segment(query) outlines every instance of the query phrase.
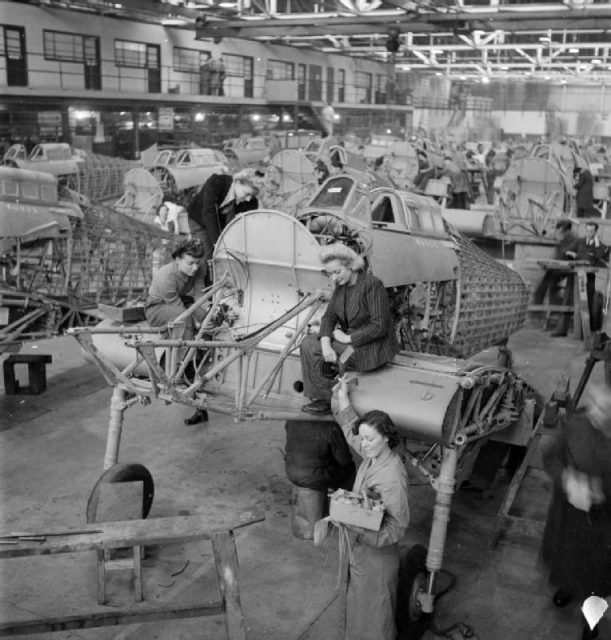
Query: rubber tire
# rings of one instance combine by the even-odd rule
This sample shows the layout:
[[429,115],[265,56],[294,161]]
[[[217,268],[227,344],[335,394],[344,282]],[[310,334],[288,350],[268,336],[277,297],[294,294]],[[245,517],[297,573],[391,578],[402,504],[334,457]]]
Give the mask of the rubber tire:
[[429,627],[432,615],[423,613],[413,614],[413,602],[409,602],[413,597],[418,581],[426,581],[426,565],[427,549],[421,545],[414,545],[407,552],[401,554],[399,573],[399,582],[397,596],[397,607],[396,616],[397,640],[418,640]]
[[101,486],[107,483],[113,483],[137,481],[143,481],[143,490],[142,517],[143,519],[147,517],[152,506],[154,495],[154,483],[152,475],[145,466],[137,463],[119,463],[114,465],[103,473],[96,482],[91,492],[87,503],[86,512],[87,523],[96,522],[96,518]]

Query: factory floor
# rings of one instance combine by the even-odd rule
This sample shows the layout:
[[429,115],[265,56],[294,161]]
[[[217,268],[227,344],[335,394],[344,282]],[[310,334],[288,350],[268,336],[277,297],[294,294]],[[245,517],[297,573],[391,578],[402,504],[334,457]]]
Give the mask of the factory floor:
[[[236,530],[235,536],[239,561],[239,587],[249,640],[336,640],[338,541],[334,534],[320,547],[291,535],[290,485],[283,468],[284,429],[281,423],[259,422],[240,424],[214,413],[207,424],[184,426],[183,419],[191,413],[187,407],[158,404],[135,406],[127,410],[120,454],[122,462],[142,462],[155,479],[155,497],[149,518],[194,514],[237,514],[250,511],[265,515],[264,521]],[[50,531],[77,528],[85,523],[86,500],[102,469],[111,390],[93,365],[84,361],[75,340],[66,337],[26,344],[22,352],[51,353],[54,361],[48,367],[48,388],[42,395],[6,395],[0,389],[1,531]],[[552,592],[538,562],[539,539],[507,533],[493,551],[487,547],[494,530],[495,517],[508,485],[508,474],[483,466],[472,476],[468,491],[460,489],[454,497],[444,565],[456,582],[437,602],[433,625],[423,636],[424,640],[465,635],[435,633],[462,622],[469,626],[479,640],[579,640],[583,622],[577,604],[559,610],[551,603]],[[97,606],[95,553],[88,553],[5,560],[0,563],[0,616],[3,621],[76,614],[86,610],[107,610],[132,603],[134,595],[126,573],[108,577],[109,604]],[[148,549],[143,564],[146,602],[197,602],[219,599],[210,544],[192,542]],[[560,375],[570,373],[573,390],[588,356],[582,343],[569,338],[553,338],[533,323],[510,338],[516,370],[548,400]],[[192,619],[31,635],[31,638],[213,640],[227,637],[221,618]],[[410,470],[411,524],[403,545],[427,544],[434,496],[432,489]],[[550,493],[548,483],[536,457],[511,512],[540,521],[544,518]],[[611,639],[611,619],[601,622],[601,640]],[[491,349],[477,359],[495,362],[497,350]],[[595,366],[592,378],[603,379],[602,365]],[[503,460],[492,446],[489,459]],[[553,429],[546,429],[543,438],[553,437]]]

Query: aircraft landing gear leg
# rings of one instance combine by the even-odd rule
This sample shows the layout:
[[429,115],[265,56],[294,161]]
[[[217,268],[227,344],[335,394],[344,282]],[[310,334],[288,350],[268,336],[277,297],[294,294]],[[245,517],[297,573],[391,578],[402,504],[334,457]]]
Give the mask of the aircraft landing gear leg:
[[113,390],[110,409],[110,417],[104,461],[104,472],[96,482],[90,494],[87,504],[86,512],[87,522],[97,522],[97,514],[101,491],[104,484],[112,484],[124,482],[142,482],[141,505],[137,504],[137,509],[142,518],[146,518],[151,508],[154,495],[154,483],[151,473],[143,465],[136,463],[118,463],[119,450],[125,410],[136,400],[135,398],[128,400],[128,391],[117,384]]
[[110,416],[105,455],[103,467],[105,471],[118,462],[119,451],[125,408],[126,410],[127,391],[118,385],[116,385],[113,390],[110,409]]
[[399,595],[397,605],[397,625],[400,639],[418,640],[429,626],[434,607],[437,574],[441,571],[452,497],[454,492],[458,455],[458,447],[464,443],[464,436],[457,436],[453,445],[444,448],[439,475],[433,484],[436,492],[436,499],[428,551],[420,545],[415,545],[401,561]]

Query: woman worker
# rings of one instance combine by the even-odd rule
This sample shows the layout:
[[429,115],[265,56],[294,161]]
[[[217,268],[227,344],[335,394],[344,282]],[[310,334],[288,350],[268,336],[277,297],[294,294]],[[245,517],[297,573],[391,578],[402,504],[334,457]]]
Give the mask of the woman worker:
[[258,208],[259,204],[257,198],[259,191],[256,171],[244,170],[232,176],[224,174],[214,174],[209,177],[187,208],[189,217],[189,225],[191,233],[197,237],[201,237],[204,247],[204,262],[207,263],[212,257],[215,244],[221,232],[230,221],[240,213]]
[[[147,321],[154,327],[164,326],[175,319],[184,312],[188,305],[201,296],[206,288],[205,277],[205,263],[201,262],[205,251],[202,242],[196,239],[188,239],[179,243],[171,254],[173,260],[159,269],[153,277],[144,307]],[[188,340],[193,339],[199,326],[205,315],[206,310],[199,307],[187,319],[183,339]],[[207,420],[207,411],[198,409],[195,414],[184,421],[189,425]]]
[[[573,598],[581,605],[584,599],[593,594],[606,599],[611,593],[611,390],[605,383],[591,384],[584,398],[584,408],[579,408],[569,415],[557,437],[543,452],[544,467],[553,481],[553,492],[542,541],[542,559],[549,572],[549,581],[556,589],[552,600],[557,607],[565,607]],[[598,630],[585,625],[581,635],[582,640],[591,640],[598,637]]]
[[300,352],[304,392],[312,401],[301,408],[309,414],[322,415],[331,413],[330,402],[334,381],[323,373],[323,362],[336,363],[340,355],[350,347],[354,353],[343,362],[346,370],[368,371],[376,369],[388,363],[400,351],[394,330],[387,293],[382,282],[376,277],[364,271],[364,259],[353,250],[340,243],[325,246],[321,249],[320,258],[326,273],[334,282],[335,288],[321,322],[319,335],[307,335],[300,346]]
[[381,499],[384,505],[384,514],[379,532],[342,524],[348,530],[349,550],[342,559],[344,583],[347,577],[340,623],[343,627],[345,640],[396,640],[395,616],[400,563],[398,542],[402,539],[409,524],[408,475],[400,456],[394,449],[400,442],[398,432],[387,413],[377,410],[369,411],[359,419],[351,404],[345,379],[341,378],[334,397],[334,415],[348,442],[363,459],[356,476],[353,492],[360,494],[365,490],[369,498]]

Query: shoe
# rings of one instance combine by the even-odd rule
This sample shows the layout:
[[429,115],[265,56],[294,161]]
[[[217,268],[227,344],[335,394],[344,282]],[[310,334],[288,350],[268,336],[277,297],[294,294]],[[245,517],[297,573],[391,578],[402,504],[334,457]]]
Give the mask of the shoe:
[[553,331],[555,332],[551,333],[551,337],[565,337],[567,336],[567,332],[559,331]]
[[303,406],[302,407],[302,411],[314,415],[324,415],[331,414],[331,408],[330,403],[324,400],[315,400]]
[[198,409],[193,415],[189,417],[184,419],[184,424],[189,426],[208,421],[208,414],[207,410],[202,410]]
[[553,596],[553,602],[557,607],[562,608],[568,605],[572,600],[572,595],[562,590],[557,590]]

